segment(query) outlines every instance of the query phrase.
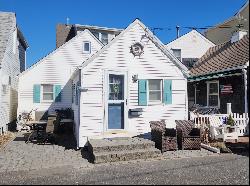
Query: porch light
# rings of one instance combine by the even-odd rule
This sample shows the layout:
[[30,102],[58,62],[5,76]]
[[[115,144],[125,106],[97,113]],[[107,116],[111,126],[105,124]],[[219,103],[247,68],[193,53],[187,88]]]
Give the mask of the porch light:
[[135,83],[138,81],[138,74],[136,74],[132,76],[132,80],[134,84]]

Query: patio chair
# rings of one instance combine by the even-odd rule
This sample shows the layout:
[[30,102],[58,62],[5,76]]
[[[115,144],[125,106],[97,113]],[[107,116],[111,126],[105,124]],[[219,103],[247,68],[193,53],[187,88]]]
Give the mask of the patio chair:
[[199,128],[195,128],[194,126],[195,126],[194,122],[190,120],[176,120],[177,138],[178,148],[183,150],[188,149],[200,150],[201,148],[201,132]]
[[221,121],[218,116],[212,116],[209,118],[210,126],[210,134],[212,139],[225,141],[229,140],[233,140],[238,141],[238,131],[237,133],[238,127],[236,126],[223,125]]
[[173,128],[170,129],[165,127],[165,121],[152,121],[150,122],[151,132],[151,138],[155,143],[155,147],[161,150],[161,152],[165,152],[171,150],[177,150],[177,137],[176,130]]

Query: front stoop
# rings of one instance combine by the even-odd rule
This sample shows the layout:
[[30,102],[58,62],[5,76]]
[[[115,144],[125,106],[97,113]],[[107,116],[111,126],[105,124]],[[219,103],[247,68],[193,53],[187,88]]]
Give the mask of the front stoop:
[[136,138],[123,138],[101,139],[90,139],[89,142],[88,149],[91,155],[91,162],[96,163],[104,163],[122,161],[126,161],[140,159],[145,159],[156,158],[160,156],[161,154],[160,150],[156,149],[155,147],[155,143],[149,140],[135,137]]

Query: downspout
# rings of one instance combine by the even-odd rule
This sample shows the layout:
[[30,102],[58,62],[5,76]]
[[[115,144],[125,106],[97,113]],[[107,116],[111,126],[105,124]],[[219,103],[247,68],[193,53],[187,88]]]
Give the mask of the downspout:
[[[80,128],[81,122],[80,120],[81,116],[80,118],[81,110],[81,90],[78,89],[77,92],[78,90],[78,134],[77,139],[78,137],[77,144],[77,149],[79,149],[79,145],[80,141],[79,142],[80,138]],[[80,85],[78,86],[82,87],[81,76],[81,68],[79,68],[79,72],[78,77],[79,75],[79,80],[77,80],[81,83],[79,83]]]

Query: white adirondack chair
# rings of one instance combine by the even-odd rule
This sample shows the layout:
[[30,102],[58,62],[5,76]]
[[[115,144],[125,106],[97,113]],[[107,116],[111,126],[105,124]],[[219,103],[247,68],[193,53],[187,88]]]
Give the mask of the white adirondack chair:
[[[211,138],[216,140],[221,139],[224,141],[229,140],[237,140],[238,142],[238,132],[237,134],[238,127],[236,126],[232,127],[227,125],[222,125],[222,123],[219,117],[215,116],[211,116],[209,119],[210,123],[210,132]],[[228,132],[227,128],[229,127],[234,130],[232,132]]]

